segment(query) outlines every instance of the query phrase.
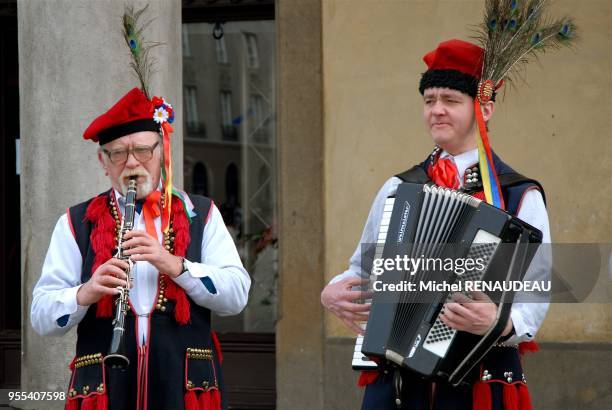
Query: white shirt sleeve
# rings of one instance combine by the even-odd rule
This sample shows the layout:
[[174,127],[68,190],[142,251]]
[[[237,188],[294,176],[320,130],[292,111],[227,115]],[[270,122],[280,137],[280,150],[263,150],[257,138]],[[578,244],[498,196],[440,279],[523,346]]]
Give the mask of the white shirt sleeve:
[[391,177],[384,184],[377,194],[373,202],[363,230],[361,238],[350,260],[348,269],[342,273],[334,277],[329,284],[335,283],[346,278],[353,277],[360,277],[364,279],[369,279],[370,272],[363,271],[362,262],[362,254],[365,250],[365,246],[376,244],[385,202],[388,197],[395,194],[398,186],[402,181],[396,177]]
[[33,291],[30,319],[34,330],[41,335],[62,335],[82,320],[89,307],[77,305],[76,294],[81,285],[82,256],[70,228],[67,215],[63,214],[59,219],[53,232],[40,277]]
[[[542,245],[538,248],[524,277],[524,281],[550,281],[552,264],[551,236],[548,216],[542,195],[537,189],[531,189],[525,193],[517,216],[518,218],[540,230],[543,234]],[[548,299],[543,297],[547,301],[537,302],[521,302],[521,296],[518,292],[515,296],[519,301],[512,304],[511,316],[516,334],[505,342],[505,344],[515,344],[525,341],[533,340],[545,317],[549,306]],[[534,300],[532,291],[528,296],[522,297],[524,299]]]
[[204,230],[201,249],[202,259],[201,263],[186,260],[187,271],[173,280],[185,290],[188,295],[196,304],[205,307],[222,316],[238,314],[243,310],[247,303],[251,280],[249,275],[244,268],[242,264],[233,240],[226,227],[219,211],[213,203],[212,209]]

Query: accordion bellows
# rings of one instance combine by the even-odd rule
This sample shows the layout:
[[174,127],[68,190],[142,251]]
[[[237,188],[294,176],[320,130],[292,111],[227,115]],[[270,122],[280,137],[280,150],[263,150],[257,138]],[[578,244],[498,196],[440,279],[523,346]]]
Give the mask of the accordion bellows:
[[[508,319],[514,295],[513,291],[503,288],[485,293],[498,305],[498,314],[495,322],[486,334],[481,336],[455,330],[448,327],[439,319],[443,306],[453,292],[469,282],[502,283],[522,279],[542,238],[540,231],[505,212],[467,194],[454,190],[427,185],[405,183],[399,185],[395,196],[387,199],[372,262],[373,266],[382,266],[381,261],[403,261],[404,265],[377,271],[372,276],[371,284],[374,290],[371,309],[361,348],[363,355],[414,371],[424,377],[440,377],[455,385],[468,382],[465,377],[499,339]],[[413,265],[405,266],[407,260],[411,260]]]

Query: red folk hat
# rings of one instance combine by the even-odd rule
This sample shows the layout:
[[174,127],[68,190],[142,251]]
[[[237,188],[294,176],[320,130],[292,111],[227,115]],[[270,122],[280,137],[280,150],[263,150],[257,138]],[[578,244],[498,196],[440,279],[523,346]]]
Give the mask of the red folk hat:
[[441,87],[455,89],[471,96],[475,97],[477,92],[478,82],[482,74],[482,70],[484,58],[484,49],[472,43],[456,39],[452,39],[439,44],[437,48],[424,56],[423,59],[429,69],[422,76],[419,87],[419,90],[422,95],[425,89],[435,87]]
[[149,100],[139,88],[134,88],[126,94],[105,113],[96,118],[87,128],[83,135],[84,139],[98,142],[102,145],[121,137],[135,132],[144,131],[149,131],[160,132],[160,124],[154,120],[155,107],[153,102]]

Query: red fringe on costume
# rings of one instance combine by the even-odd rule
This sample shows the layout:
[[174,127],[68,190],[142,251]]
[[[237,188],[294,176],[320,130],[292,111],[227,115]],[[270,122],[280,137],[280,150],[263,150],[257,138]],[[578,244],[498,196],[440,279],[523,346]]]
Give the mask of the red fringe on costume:
[[527,387],[525,384],[519,383],[517,387],[518,388],[518,392],[519,404],[521,410],[533,410],[533,409],[529,392]]
[[485,382],[479,381],[473,385],[473,410],[492,410],[492,395],[490,385],[491,383],[503,384],[503,389],[502,393],[503,405],[504,410],[533,410],[528,389],[526,384],[522,382],[507,383],[500,381]]
[[519,403],[517,387],[513,384],[504,384],[503,389],[503,396],[504,410],[519,410]]
[[221,402],[219,390],[215,388],[212,388],[206,392],[199,389],[191,389],[186,392],[184,396],[185,410],[221,410]]
[[65,410],[108,410],[109,403],[108,402],[108,397],[106,392],[102,393],[103,394],[98,393],[92,394],[84,398],[80,397],[69,398],[66,403]]
[[490,410],[492,407],[492,396],[490,387],[488,384],[481,381],[479,381],[474,384],[472,392],[473,402],[473,410]]
[[[113,257],[112,252],[116,245],[116,223],[110,212],[108,205],[108,199],[106,195],[100,195],[92,200],[86,211],[85,218],[94,225],[90,235],[90,242],[95,255],[92,268],[92,275],[100,265]],[[107,295],[100,299],[97,304],[96,317],[112,317],[113,313],[113,296]]]
[[[102,195],[93,199],[86,211],[86,219],[94,225],[90,237],[91,246],[95,254],[94,262],[92,268],[92,274],[101,265],[113,257],[112,252],[116,245],[116,223],[110,212],[107,195]],[[178,256],[185,256],[190,241],[189,222],[181,200],[172,201],[173,230],[175,234],[174,241],[174,254]],[[190,322],[190,313],[189,302],[184,290],[177,285],[165,273],[166,297],[176,303],[174,313],[177,323],[184,325]],[[96,317],[113,317],[113,296],[107,294],[97,302]]]

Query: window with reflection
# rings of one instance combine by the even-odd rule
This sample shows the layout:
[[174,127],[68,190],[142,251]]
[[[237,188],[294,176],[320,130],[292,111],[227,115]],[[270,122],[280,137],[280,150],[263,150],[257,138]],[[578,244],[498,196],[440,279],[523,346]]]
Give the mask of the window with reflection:
[[217,39],[213,37],[214,23],[184,23],[183,42],[188,44],[189,54],[184,54],[183,71],[185,114],[184,164],[186,189],[191,192],[202,193],[212,198],[220,210],[227,227],[235,241],[244,265],[252,276],[252,286],[248,304],[241,315],[230,317],[213,317],[213,328],[222,333],[271,333],[275,332],[277,296],[278,262],[276,224],[276,197],[275,74],[275,21],[230,21],[222,25],[222,36]]

